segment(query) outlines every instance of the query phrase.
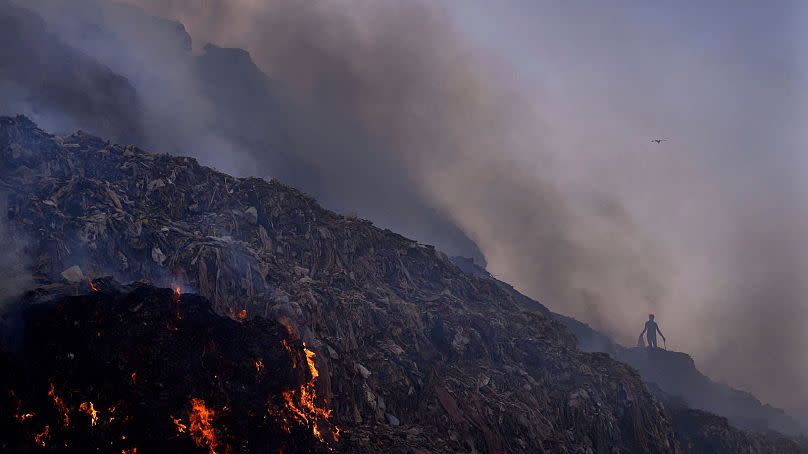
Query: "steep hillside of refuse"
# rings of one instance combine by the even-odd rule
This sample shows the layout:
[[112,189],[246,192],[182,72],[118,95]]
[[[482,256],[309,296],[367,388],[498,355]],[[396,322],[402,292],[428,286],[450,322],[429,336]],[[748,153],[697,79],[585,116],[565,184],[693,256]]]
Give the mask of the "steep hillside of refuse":
[[317,401],[329,405],[334,423],[343,429],[343,449],[362,452],[677,452],[680,446],[669,415],[650,394],[635,371],[603,354],[580,352],[572,335],[545,310],[525,311],[517,297],[494,282],[464,273],[440,252],[362,220],[336,215],[300,192],[275,181],[235,178],[198,165],[194,159],[147,153],[135,147],[121,147],[82,133],[64,137],[50,136],[24,117],[0,118],[0,187],[5,191],[7,228],[27,241],[25,249],[35,279],[41,283],[84,280],[89,276],[112,274],[119,280],[145,279],[162,286],[197,292],[210,300],[217,311],[239,320],[267,318],[277,321],[317,355]]
[[[572,318],[552,313],[554,317],[576,336],[580,348],[585,351],[607,353],[614,358],[635,368],[646,382],[658,387],[667,394],[679,397],[690,407],[707,411],[726,417],[734,425],[744,429],[767,432],[772,430],[791,435],[804,434],[807,427],[782,410],[762,403],[750,393],[737,390],[727,385],[713,381],[698,370],[692,358],[688,354],[661,349],[627,348],[618,344],[607,336],[595,330],[588,325]],[[472,260],[461,257],[452,257],[453,262],[465,272],[495,281],[506,290],[513,293],[525,308],[542,311],[547,310],[535,301],[519,294],[508,284],[497,280],[484,269],[476,265]]]
[[627,348],[619,345],[582,323],[568,319],[561,320],[578,338],[582,349],[609,353],[612,357],[630,365],[637,370],[646,382],[654,384],[669,394],[680,397],[691,407],[711,412],[726,417],[735,426],[750,430],[765,431],[773,430],[792,435],[797,435],[806,432],[806,428],[783,410],[762,403],[750,393],[737,390],[725,384],[713,381],[698,370],[692,358],[688,354],[661,349]]

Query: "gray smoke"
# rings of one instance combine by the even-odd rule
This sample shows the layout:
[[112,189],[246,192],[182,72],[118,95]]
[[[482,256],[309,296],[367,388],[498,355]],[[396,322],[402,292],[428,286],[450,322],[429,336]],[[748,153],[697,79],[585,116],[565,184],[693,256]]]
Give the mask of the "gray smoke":
[[[478,244],[492,272],[559,312],[575,316],[629,344],[634,341],[648,312],[655,312],[674,348],[692,353],[705,371],[780,405],[808,397],[807,341],[799,324],[808,317],[805,299],[806,225],[804,136],[800,134],[804,68],[797,68],[799,11],[795,3],[764,11],[753,5],[637,6],[635,2],[609,1],[582,9],[567,2],[453,2],[343,0],[328,2],[236,0],[131,0],[154,15],[183,22],[194,42],[177,23],[148,17],[138,10],[106,2],[32,1],[62,39],[128,78],[143,103],[144,142],[159,149],[193,155],[231,173],[277,177],[312,193],[329,208],[352,212],[455,253],[475,255]],[[649,141],[654,136],[672,137],[658,147]],[[245,48],[250,55],[226,48]]]

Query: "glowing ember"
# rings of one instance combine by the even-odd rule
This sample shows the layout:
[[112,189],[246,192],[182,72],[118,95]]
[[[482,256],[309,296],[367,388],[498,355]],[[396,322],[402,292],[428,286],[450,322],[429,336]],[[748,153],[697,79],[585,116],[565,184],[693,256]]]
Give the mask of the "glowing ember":
[[49,437],[49,425],[45,425],[45,426],[42,432],[34,436],[35,443],[43,448],[46,447],[47,441]]
[[297,355],[296,353],[287,342],[285,339],[282,339],[282,343],[284,347],[289,353],[292,360],[292,367],[296,369],[297,363]]
[[131,378],[132,384],[137,384],[137,374],[136,372],[132,372],[131,374]]
[[[181,302],[182,293],[181,289],[179,285],[173,285],[173,292],[172,299],[174,300],[175,304],[179,306]],[[177,307],[175,316],[178,320],[183,318],[180,312],[179,307]],[[169,329],[173,331],[177,329],[172,330],[170,326]]]
[[187,431],[187,427],[180,418],[174,418],[173,416],[171,417],[177,429],[178,434],[179,433],[184,433]]
[[248,311],[245,309],[241,309],[240,311],[236,311],[235,309],[231,307],[232,308],[228,308],[228,313],[230,316],[232,318],[242,322],[247,320],[248,318]]
[[87,283],[89,288],[92,292],[96,292],[99,290],[98,288],[93,282],[91,277],[88,277],[87,279]]
[[95,408],[93,402],[85,402],[80,405],[79,410],[87,414],[91,419],[91,425],[94,426],[97,424],[98,418],[98,412]]
[[[17,401],[15,416],[15,419],[20,422],[23,422],[33,418],[34,414],[32,413],[22,413],[21,404],[21,402]],[[12,395],[14,394],[12,391]]]
[[135,447],[136,448],[126,449],[122,449],[122,454],[137,454],[137,448]]
[[55,406],[56,406],[60,413],[65,427],[68,427],[70,423],[69,415],[69,411],[63,400],[58,396],[56,395],[55,390],[53,383],[50,383],[50,389],[48,394],[53,400]]
[[263,360],[259,359],[254,362],[256,370],[256,373],[260,375],[262,372],[264,368]]
[[19,421],[25,421],[30,419],[35,415],[32,413],[26,413],[24,414],[20,414],[16,415],[16,419]]
[[207,408],[204,401],[200,399],[195,398],[191,399],[192,409],[189,414],[190,428],[190,435],[199,447],[208,447],[210,454],[215,454],[218,446],[218,441],[212,425],[213,418],[215,417],[215,412]]

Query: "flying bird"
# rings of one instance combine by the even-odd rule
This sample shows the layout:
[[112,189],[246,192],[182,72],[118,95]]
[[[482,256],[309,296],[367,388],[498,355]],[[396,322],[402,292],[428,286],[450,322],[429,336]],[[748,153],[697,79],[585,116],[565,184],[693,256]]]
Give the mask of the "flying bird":
[[651,142],[654,142],[658,144],[661,144],[661,142],[667,141],[670,139],[666,138],[659,138],[655,139],[652,139]]

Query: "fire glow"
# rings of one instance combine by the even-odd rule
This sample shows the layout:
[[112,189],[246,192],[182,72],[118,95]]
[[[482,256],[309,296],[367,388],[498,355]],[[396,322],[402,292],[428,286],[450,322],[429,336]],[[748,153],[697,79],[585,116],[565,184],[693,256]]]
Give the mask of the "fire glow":
[[172,415],[172,419],[174,423],[178,433],[184,433],[188,430],[187,426],[183,423],[181,419],[178,418],[174,418]]
[[290,356],[292,360],[292,365],[293,369],[297,367],[297,356],[294,351],[284,338],[283,340],[282,338],[282,343],[284,347],[290,355]]
[[228,308],[228,313],[230,317],[238,321],[242,322],[246,321],[249,317],[248,316],[248,312],[246,309],[242,309],[238,311],[231,307],[232,308]]
[[[190,428],[190,434],[198,447],[207,447],[211,454],[215,454],[219,444],[212,423],[215,416],[215,412],[207,408],[203,399],[193,398],[191,401],[192,408],[189,414]],[[182,424],[177,425],[178,429]]]
[[59,411],[65,427],[68,427],[70,424],[69,411],[63,400],[55,393],[55,389],[53,383],[50,383],[50,389],[48,394],[53,400],[54,404]]
[[36,444],[41,447],[46,447],[49,436],[50,429],[49,425],[45,425],[43,431],[35,435],[34,438]]
[[[309,370],[312,378],[297,389],[283,392],[283,396],[286,410],[296,419],[300,422],[311,427],[312,433],[319,441],[324,443],[326,441],[321,424],[323,420],[328,421],[331,416],[331,411],[324,407],[319,406],[316,401],[317,396],[316,391],[316,380],[320,376],[315,364],[316,354],[311,350],[306,348],[304,343],[304,350]],[[331,432],[332,439],[337,442],[339,438],[339,430],[335,425]]]
[[93,402],[84,402],[80,405],[79,410],[90,416],[91,420],[91,425],[94,426],[98,423],[98,412],[95,408]]

